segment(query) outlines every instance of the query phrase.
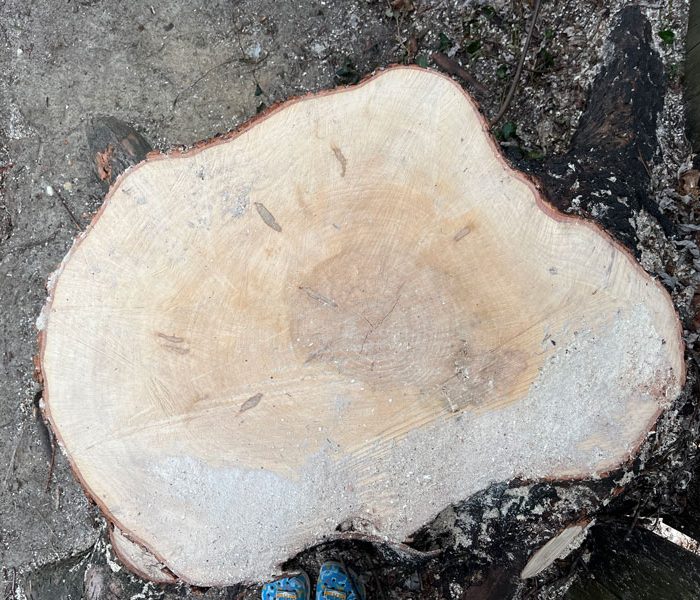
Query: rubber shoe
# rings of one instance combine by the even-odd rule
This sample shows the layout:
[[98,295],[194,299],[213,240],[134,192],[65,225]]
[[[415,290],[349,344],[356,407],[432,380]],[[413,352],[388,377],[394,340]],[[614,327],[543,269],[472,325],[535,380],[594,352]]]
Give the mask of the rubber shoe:
[[262,590],[262,600],[310,600],[310,583],[308,575],[303,571],[299,574],[291,577],[279,579],[265,585]]
[[316,588],[316,600],[365,600],[365,590],[363,585],[352,570],[347,570],[338,562],[330,561],[323,564],[321,567]]

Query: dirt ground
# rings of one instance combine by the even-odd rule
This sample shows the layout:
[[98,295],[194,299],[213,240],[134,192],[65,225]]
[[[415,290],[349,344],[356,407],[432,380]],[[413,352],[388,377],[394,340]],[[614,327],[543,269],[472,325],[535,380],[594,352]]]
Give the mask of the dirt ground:
[[[129,575],[115,560],[105,539],[105,523],[83,494],[59,451],[51,481],[47,486],[51,451],[35,407],[41,386],[34,380],[32,359],[36,351],[35,321],[45,300],[45,282],[104,197],[87,146],[86,129],[92,116],[110,115],[133,124],[157,149],[188,144],[232,129],[271,104],[306,92],[354,82],[376,69],[400,61],[438,68],[429,56],[437,51],[461,61],[482,87],[467,84],[488,116],[494,116],[508,86],[523,43],[532,3],[527,1],[386,0],[166,0],[150,3],[91,0],[0,0],[0,566],[0,598],[121,598],[238,598],[237,590],[162,589]],[[505,146],[532,160],[565,151],[585,105],[586,93],[605,56],[605,38],[622,0],[553,0],[544,3],[522,81],[511,109],[494,131]],[[675,188],[679,170],[686,167],[690,152],[684,139],[680,102],[681,52],[687,1],[669,0],[644,4],[669,80],[661,153],[653,166],[656,190],[661,199]],[[392,598],[416,598],[421,595],[410,578],[385,591]],[[645,268],[664,271],[651,257]]]

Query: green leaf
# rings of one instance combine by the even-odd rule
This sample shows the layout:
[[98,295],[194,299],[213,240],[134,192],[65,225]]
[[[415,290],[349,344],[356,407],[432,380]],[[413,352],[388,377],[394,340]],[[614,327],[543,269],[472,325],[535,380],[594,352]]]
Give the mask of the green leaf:
[[552,68],[554,65],[554,57],[546,48],[542,48],[537,55],[537,59],[536,63],[541,69],[546,70]]
[[467,44],[466,48],[465,48],[468,53],[473,55],[474,54],[479,51],[481,47],[481,43],[480,40],[473,40]]
[[447,37],[444,33],[440,32],[439,37],[439,51],[443,53],[447,52],[451,48],[453,44],[449,37]]
[[682,68],[680,64],[673,62],[668,65],[668,71],[670,79],[675,79],[681,76],[682,72]]
[[672,44],[675,39],[675,34],[673,30],[669,29],[663,29],[658,32],[658,34],[664,44]]
[[415,62],[417,65],[423,68],[428,68],[428,60],[426,56],[424,55],[420,55],[416,57]]
[[509,74],[509,69],[507,65],[503,64],[502,64],[497,67],[496,72],[496,76],[500,79],[502,80],[507,78]]
[[495,16],[496,12],[494,8],[491,6],[487,5],[483,5],[481,8],[481,12],[486,18],[490,19]]
[[544,158],[544,153],[538,150],[528,150],[525,154],[525,158],[532,160],[540,160]]
[[503,124],[501,128],[501,133],[504,140],[508,140],[515,136],[516,132],[516,127],[515,123],[509,121]]
[[351,59],[347,58],[342,65],[336,72],[336,83],[339,85],[352,85],[358,83],[361,77]]

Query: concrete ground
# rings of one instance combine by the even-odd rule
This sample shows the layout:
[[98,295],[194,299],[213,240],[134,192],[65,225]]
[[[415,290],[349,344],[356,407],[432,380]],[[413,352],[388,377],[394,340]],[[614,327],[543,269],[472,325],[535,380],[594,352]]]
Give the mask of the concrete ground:
[[[0,566],[0,598],[112,598],[189,597],[193,592],[183,588],[164,591],[128,575],[113,558],[104,538],[105,523],[84,496],[60,452],[48,487],[50,449],[35,407],[40,385],[34,380],[32,358],[36,351],[35,321],[45,300],[45,282],[104,197],[87,146],[85,127],[93,115],[111,115],[132,124],[159,149],[191,143],[234,128],[271,103],[311,91],[349,83],[377,68],[396,62],[428,63],[429,53],[438,49],[463,61],[487,89],[476,94],[487,114],[494,115],[506,88],[522,43],[527,13],[520,2],[474,2],[455,0],[239,0],[163,0],[156,2],[89,0],[0,0]],[[557,0],[544,12],[531,68],[508,120],[518,134],[502,126],[497,132],[505,143],[518,144],[525,155],[563,151],[576,125],[589,84],[600,61],[611,16],[623,2]],[[680,31],[686,2],[679,9],[654,9],[656,20]],[[201,598],[236,598],[237,590],[199,592]]]

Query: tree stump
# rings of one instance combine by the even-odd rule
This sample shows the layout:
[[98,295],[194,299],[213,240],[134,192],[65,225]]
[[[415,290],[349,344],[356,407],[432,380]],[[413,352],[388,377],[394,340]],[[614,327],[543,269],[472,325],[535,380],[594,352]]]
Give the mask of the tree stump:
[[448,505],[459,503],[493,483],[518,478],[559,481],[602,476],[631,459],[662,410],[680,394],[685,372],[680,326],[669,296],[624,249],[594,224],[556,212],[528,178],[510,168],[499,154],[475,105],[459,86],[443,76],[418,68],[392,68],[350,89],[289,101],[234,134],[206,142],[188,152],[152,156],[117,181],[87,233],[75,244],[50,283],[50,297],[41,320],[41,362],[47,415],[84,488],[117,527],[123,559],[140,572],[207,586],[272,578],[283,563],[307,547],[347,533],[393,544],[403,543]]

